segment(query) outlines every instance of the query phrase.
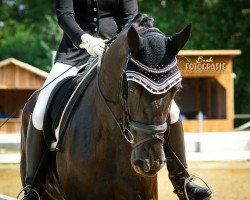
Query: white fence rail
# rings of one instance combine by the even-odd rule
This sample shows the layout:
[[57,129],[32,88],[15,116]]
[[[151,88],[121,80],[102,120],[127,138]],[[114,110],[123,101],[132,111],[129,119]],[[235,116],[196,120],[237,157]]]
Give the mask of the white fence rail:
[[[193,133],[189,133],[185,134],[186,152],[188,161],[223,161],[246,160],[250,160],[250,131],[240,131],[238,132],[227,132]],[[20,134],[0,134],[0,148],[6,147],[10,148],[19,149],[20,145]],[[0,154],[0,163],[20,163],[20,153],[11,154],[9,153],[7,154]]]
[[187,156],[187,161],[223,161],[246,160],[250,160],[250,131],[243,131],[239,132],[221,132],[215,133],[217,132],[207,133],[190,133],[185,135],[185,139]]
[[0,200],[16,200],[18,199],[14,198],[4,195],[0,194]]

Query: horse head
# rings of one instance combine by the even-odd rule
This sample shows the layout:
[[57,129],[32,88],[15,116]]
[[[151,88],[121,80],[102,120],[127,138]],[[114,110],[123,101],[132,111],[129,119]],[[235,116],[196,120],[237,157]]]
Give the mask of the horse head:
[[[153,23],[152,19],[144,15],[139,14],[134,19],[132,25],[122,32],[110,46],[104,56],[100,79],[100,83],[105,82],[105,84],[113,85],[111,90],[101,84],[99,85],[107,101],[115,103],[111,108],[114,116],[120,124],[120,129],[126,140],[130,142],[132,146],[131,163],[135,171],[146,176],[153,176],[164,166],[166,158],[163,149],[164,140],[166,137],[171,103],[176,93],[181,87],[181,75],[177,65],[176,56],[181,48],[185,45],[190,35],[191,24],[186,28],[170,37],[165,36],[161,31],[153,27]],[[111,82],[111,73],[114,77]],[[116,56],[115,60],[110,58]]]

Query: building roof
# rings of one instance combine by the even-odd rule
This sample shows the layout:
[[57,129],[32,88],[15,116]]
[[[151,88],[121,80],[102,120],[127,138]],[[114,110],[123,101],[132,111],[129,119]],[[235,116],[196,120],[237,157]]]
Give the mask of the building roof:
[[6,59],[2,61],[0,61],[0,68],[8,65],[13,64],[17,66],[33,73],[45,78],[48,76],[48,73],[31,65],[18,60],[14,58],[9,58],[7,59]]
[[241,50],[237,49],[227,49],[225,50],[181,50],[178,55],[185,56],[207,56],[205,55],[210,56],[236,56],[241,54]]

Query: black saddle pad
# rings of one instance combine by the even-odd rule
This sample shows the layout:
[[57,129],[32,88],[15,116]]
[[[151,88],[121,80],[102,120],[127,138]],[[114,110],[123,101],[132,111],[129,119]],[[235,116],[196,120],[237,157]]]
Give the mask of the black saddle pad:
[[85,93],[86,89],[96,74],[96,63],[93,63],[85,68],[85,70],[81,72],[74,76],[71,76],[64,79],[59,83],[57,85],[54,89],[51,94],[46,108],[44,120],[44,125],[43,129],[44,131],[44,135],[47,145],[50,146],[51,142],[56,142],[55,131],[59,124],[63,113],[63,118],[62,122],[60,126],[60,136],[59,143],[61,139],[62,140],[61,136],[65,135],[62,134],[70,118],[78,104],[79,101]]

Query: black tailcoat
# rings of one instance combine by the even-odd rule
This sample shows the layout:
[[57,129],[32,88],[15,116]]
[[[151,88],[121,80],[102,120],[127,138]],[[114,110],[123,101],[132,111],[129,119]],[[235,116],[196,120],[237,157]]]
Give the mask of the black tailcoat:
[[56,0],[56,12],[59,26],[63,29],[64,32],[62,40],[58,49],[56,57],[55,62],[59,62],[71,65],[80,65],[86,62],[89,56],[85,49],[80,49],[79,46],[81,42],[81,37],[84,33],[88,33],[93,36],[98,37],[105,39],[109,39],[113,37],[124,27],[126,23],[133,19],[137,12],[138,11],[137,0]]

